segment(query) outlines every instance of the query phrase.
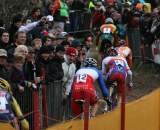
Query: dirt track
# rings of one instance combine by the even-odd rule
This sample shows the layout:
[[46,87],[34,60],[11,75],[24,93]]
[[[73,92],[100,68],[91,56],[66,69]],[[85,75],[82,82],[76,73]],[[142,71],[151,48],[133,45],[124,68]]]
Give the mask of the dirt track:
[[160,72],[153,63],[147,63],[145,64],[138,64],[138,65],[133,67],[133,77],[134,87],[132,91],[130,92],[128,92],[128,98],[127,96],[128,101],[131,101],[136,99],[142,96],[147,94],[155,89],[159,87],[160,89]]

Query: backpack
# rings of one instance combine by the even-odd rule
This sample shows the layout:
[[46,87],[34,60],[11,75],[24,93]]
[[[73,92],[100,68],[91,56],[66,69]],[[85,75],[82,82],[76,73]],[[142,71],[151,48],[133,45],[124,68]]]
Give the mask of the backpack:
[[101,41],[105,39],[111,42],[112,44],[114,41],[114,37],[112,33],[102,33],[100,37],[101,39]]

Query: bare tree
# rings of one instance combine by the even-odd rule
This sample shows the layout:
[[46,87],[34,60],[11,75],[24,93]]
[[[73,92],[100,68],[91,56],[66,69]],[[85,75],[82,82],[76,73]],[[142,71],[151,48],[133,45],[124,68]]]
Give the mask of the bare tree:
[[5,24],[9,25],[11,22],[12,17],[16,14],[18,13],[22,13],[24,16],[28,14],[28,12],[30,12],[33,8],[33,7],[37,6],[42,7],[43,3],[44,2],[47,0],[0,0],[1,1],[0,4],[0,14],[1,18],[0,19],[3,19],[5,22]]

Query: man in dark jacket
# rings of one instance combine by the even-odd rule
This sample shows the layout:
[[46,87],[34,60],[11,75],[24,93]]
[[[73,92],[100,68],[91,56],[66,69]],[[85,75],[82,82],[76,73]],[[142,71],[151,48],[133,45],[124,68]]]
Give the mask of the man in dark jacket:
[[64,56],[65,50],[63,46],[61,45],[57,45],[55,51],[55,55],[52,60],[52,65],[55,66],[56,66],[56,70],[57,72],[56,77],[57,75],[56,79],[58,80],[61,80],[63,77],[63,73],[62,64],[64,60]]
[[0,36],[0,49],[7,49],[9,45],[9,32],[7,30],[3,30],[1,35]]
[[62,63],[61,60],[58,55],[59,50],[57,48],[56,56],[51,59],[49,57],[51,53],[50,46],[42,46],[40,49],[40,55],[37,61],[36,62],[37,70],[41,70],[38,75],[41,76],[45,73],[45,82],[47,83],[52,82],[57,80],[61,80],[63,76],[62,66],[61,63]]

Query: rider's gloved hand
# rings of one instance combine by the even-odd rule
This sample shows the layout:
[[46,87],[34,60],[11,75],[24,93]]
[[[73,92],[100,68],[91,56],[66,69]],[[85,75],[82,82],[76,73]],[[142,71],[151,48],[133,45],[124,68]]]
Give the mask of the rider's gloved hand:
[[29,130],[29,124],[27,120],[23,117],[19,117],[19,120],[21,124],[23,129],[25,130]]

